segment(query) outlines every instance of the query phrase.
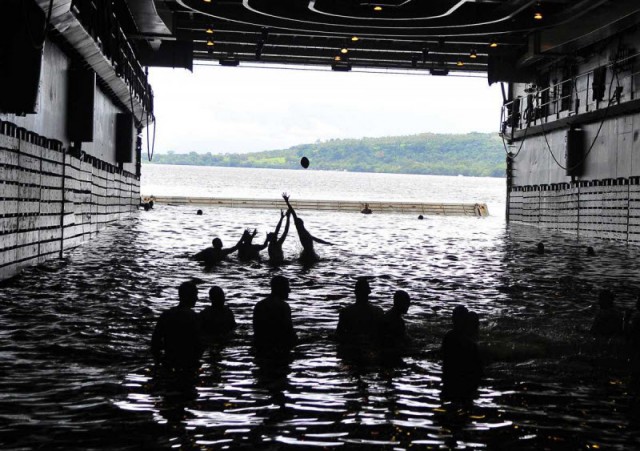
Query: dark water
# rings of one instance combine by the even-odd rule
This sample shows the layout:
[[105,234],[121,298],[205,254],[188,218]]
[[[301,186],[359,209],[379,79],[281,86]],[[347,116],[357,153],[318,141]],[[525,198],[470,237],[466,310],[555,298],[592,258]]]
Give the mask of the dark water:
[[[197,217],[191,207],[160,206],[105,229],[97,238],[64,258],[30,270],[0,289],[0,449],[276,449],[294,447],[413,449],[640,449],[640,429],[630,412],[629,368],[623,342],[595,342],[588,334],[596,291],[605,286],[617,290],[621,307],[631,308],[640,285],[638,249],[606,242],[579,242],[567,236],[515,225],[507,229],[500,218],[431,218],[418,222],[413,216],[311,212],[299,212],[313,235],[336,242],[335,247],[318,247],[324,261],[307,270],[294,261],[277,270],[260,263],[240,264],[233,260],[207,272],[182,256],[206,246],[215,233],[230,245],[240,236],[242,226],[259,228],[261,238],[279,219],[275,211],[212,209]],[[197,380],[175,379],[154,371],[148,350],[151,331],[160,312],[176,303],[178,283],[194,276],[205,280],[197,309],[204,308],[205,291],[213,284],[222,286],[239,323],[239,332],[227,345],[207,350]],[[389,309],[393,291],[400,288],[410,293],[413,303],[406,318],[413,342],[401,358],[384,364],[361,355],[357,362],[339,355],[331,338],[340,308],[351,301],[355,276],[372,275],[373,302]],[[467,413],[440,401],[440,362],[437,353],[453,307],[461,302],[481,315],[481,345],[486,361],[486,378],[474,406]],[[301,341],[288,362],[257,361],[251,350],[251,311],[256,301],[267,295],[270,276],[282,273],[292,280],[291,308]],[[297,252],[297,237],[293,229],[284,251],[291,259]],[[541,258],[532,254],[538,240],[544,240],[549,254]],[[594,245],[598,256],[586,257],[586,245]]]

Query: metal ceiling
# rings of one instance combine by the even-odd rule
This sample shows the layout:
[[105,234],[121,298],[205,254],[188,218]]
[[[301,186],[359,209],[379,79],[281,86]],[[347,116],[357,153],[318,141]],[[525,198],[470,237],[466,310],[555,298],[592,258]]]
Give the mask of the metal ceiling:
[[[636,0],[545,0],[382,0],[376,1],[354,0],[153,0],[127,0],[133,13],[154,7],[166,26],[139,26],[133,37],[150,43],[169,40],[188,45],[179,47],[181,52],[189,51],[195,60],[214,60],[229,64],[253,62],[334,66],[338,69],[359,68],[400,69],[445,73],[456,71],[487,73],[490,57],[522,59],[540,51],[532,48],[533,37],[554,30],[574,30],[570,34],[562,33],[562,39],[570,41],[592,32],[581,25],[582,17],[596,17],[615,6],[627,5],[624,15],[640,12],[640,3]],[[164,58],[157,61],[159,65],[172,65]],[[147,11],[147,24],[154,24]],[[557,47],[564,42],[554,42],[552,47]]]

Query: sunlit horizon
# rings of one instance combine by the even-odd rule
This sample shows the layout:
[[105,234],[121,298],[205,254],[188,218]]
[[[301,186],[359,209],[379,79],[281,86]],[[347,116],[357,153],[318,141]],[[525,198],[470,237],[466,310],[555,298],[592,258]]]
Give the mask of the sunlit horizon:
[[453,134],[498,132],[501,101],[499,86],[489,87],[485,77],[438,77],[427,75],[361,72],[339,73],[326,70],[243,67],[195,66],[193,73],[180,69],[151,68],[150,81],[154,90],[157,127],[154,152],[159,153],[245,153],[285,149],[298,145],[340,139],[357,139],[415,135],[427,133]]

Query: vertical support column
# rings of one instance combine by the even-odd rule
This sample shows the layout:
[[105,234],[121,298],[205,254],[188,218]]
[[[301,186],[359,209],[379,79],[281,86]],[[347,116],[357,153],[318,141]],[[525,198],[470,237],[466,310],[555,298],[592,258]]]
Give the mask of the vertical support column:
[[579,240],[580,237],[580,228],[581,218],[580,214],[581,208],[581,185],[580,183],[576,183],[577,187],[577,210],[576,231],[576,235]]
[[62,167],[61,188],[61,202],[60,225],[60,245],[59,258],[63,258],[64,246],[64,218],[65,214],[66,190],[65,188],[66,184],[65,182],[66,178],[66,149],[63,149]]
[[512,153],[508,151],[506,159],[506,174],[507,180],[506,187],[507,191],[506,196],[506,209],[505,213],[506,223],[508,224],[510,220],[511,198],[511,193],[513,182],[513,164]]

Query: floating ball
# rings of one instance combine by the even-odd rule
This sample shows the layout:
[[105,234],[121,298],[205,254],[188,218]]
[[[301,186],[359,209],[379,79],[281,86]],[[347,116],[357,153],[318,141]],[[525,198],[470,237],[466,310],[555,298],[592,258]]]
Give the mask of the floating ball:
[[308,168],[310,163],[308,158],[303,156],[300,162],[301,166],[306,169],[307,168]]

